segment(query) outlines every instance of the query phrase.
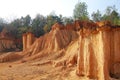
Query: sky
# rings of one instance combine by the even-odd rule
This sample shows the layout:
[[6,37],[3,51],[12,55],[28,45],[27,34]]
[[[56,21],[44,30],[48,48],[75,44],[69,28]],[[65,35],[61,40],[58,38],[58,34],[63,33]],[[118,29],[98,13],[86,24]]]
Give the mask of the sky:
[[23,17],[26,16],[28,13],[33,19],[36,15],[37,14],[41,14],[45,16],[50,14],[51,12],[55,12],[57,15],[62,14],[64,16],[68,17],[73,16],[73,11],[75,7],[76,3],[78,3],[78,1],[85,2],[88,6],[88,11],[90,15],[92,12],[97,10],[98,8],[103,14],[107,6],[111,6],[115,5],[118,10],[119,14],[120,12],[120,0],[0,0],[0,18],[3,18],[9,21],[10,20],[12,20],[16,18],[20,18],[22,15]]

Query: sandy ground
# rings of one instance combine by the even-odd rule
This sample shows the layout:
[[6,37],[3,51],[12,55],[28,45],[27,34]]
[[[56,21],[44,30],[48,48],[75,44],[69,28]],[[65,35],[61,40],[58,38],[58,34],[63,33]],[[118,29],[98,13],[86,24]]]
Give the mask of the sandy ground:
[[0,80],[86,80],[88,79],[78,77],[75,73],[75,67],[67,68],[62,66],[58,67],[54,67],[50,64],[52,63],[48,63],[44,64],[42,62],[38,61],[29,61],[31,62],[19,63],[12,62],[6,63],[0,63]]
[[[24,62],[24,63],[20,61],[12,62],[0,63],[0,80],[92,80],[94,79],[89,79],[85,77],[81,77],[76,75],[76,65],[75,65],[71,67],[62,66],[54,67],[52,61],[51,63],[52,58],[56,56],[55,54],[53,57],[52,53],[49,57],[49,55],[44,57],[38,58],[40,59],[31,60]],[[110,79],[113,80],[115,79]]]
[[[92,80],[94,79],[89,79],[85,77],[80,77],[76,75],[76,71],[75,71],[76,66],[68,68],[62,66],[58,67],[54,67],[50,64],[52,63],[49,63],[43,64],[43,62],[37,61],[29,61],[31,62],[19,63],[12,62],[6,63],[0,63],[0,80]],[[116,79],[112,79],[110,80],[114,80]]]

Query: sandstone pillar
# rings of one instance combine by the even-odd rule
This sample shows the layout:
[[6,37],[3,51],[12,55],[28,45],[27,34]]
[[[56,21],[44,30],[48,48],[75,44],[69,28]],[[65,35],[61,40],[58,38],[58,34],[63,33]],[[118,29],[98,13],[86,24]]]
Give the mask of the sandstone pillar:
[[27,47],[27,35],[25,34],[24,33],[22,37],[23,41],[23,52]]
[[28,34],[27,32],[27,48],[28,48],[32,45],[34,38],[33,34],[29,32]]
[[[108,62],[110,56],[109,53],[110,55],[110,50],[109,45],[110,47],[109,42],[109,38],[108,41],[105,37],[108,35],[105,35],[101,32],[100,32],[97,34],[89,35],[84,37],[80,37],[79,40],[79,46],[80,44],[78,55],[77,67],[77,71],[76,73],[80,76],[86,76],[92,79],[103,80],[109,80],[109,68],[108,70],[109,66],[108,68],[109,62],[108,64],[109,60]],[[108,53],[107,51],[108,49]]]
[[77,72],[76,73],[80,76],[85,76],[85,71],[84,58],[84,50],[83,52],[84,46],[84,41],[82,37],[80,35],[79,40],[79,48],[78,53],[77,66]]
[[33,43],[34,41],[34,35],[33,34],[29,32],[30,33],[27,33],[23,34],[23,38],[22,36],[23,40],[23,51],[30,47]]

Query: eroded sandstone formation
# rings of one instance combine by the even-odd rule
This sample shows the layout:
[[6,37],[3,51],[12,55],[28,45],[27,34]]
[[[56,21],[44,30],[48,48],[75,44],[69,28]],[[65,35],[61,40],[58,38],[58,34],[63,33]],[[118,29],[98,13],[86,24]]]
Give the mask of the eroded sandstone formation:
[[[81,76],[85,76],[91,79],[100,80],[111,80],[111,77],[116,78],[120,78],[120,32],[120,28],[118,25],[117,27],[112,25],[108,22],[96,22],[98,23],[83,21],[75,21],[74,23],[70,24],[68,24],[65,26],[59,23],[54,24],[51,31],[35,40],[35,39],[32,33],[29,33],[23,34],[23,52],[14,54],[12,54],[13,58],[14,56],[18,56],[18,58],[22,58],[20,60],[24,61],[41,58],[46,56],[49,57],[47,62],[51,62],[54,67],[61,66],[65,66],[68,68],[74,66],[76,66],[76,71],[77,75]],[[6,61],[12,59],[10,55],[11,54],[0,57],[0,61]],[[51,57],[49,56],[52,55]]]
[[[77,71],[76,73],[81,76],[87,76],[93,79],[102,80],[110,80],[110,76],[112,76],[113,78],[113,76],[118,78],[120,76],[120,72],[118,66],[119,68],[120,62],[120,53],[119,55],[120,49],[120,28],[115,28],[111,26],[108,26],[104,25],[103,28],[96,28],[96,34],[92,33],[93,32],[89,29],[90,30],[84,29],[82,29],[80,33],[79,42],[79,49],[78,56],[77,67]],[[89,34],[88,32],[89,30]]]
[[22,36],[23,40],[23,51],[31,46],[35,40],[34,34],[33,34],[30,32],[23,34],[23,38]]
[[[43,36],[39,37],[27,51],[25,51],[25,54],[29,53],[31,55],[36,54],[40,52],[47,53],[56,52],[64,48],[69,45],[70,42],[79,37],[78,36],[78,35],[75,31],[71,30],[73,31],[69,30],[66,30],[64,26],[58,23],[57,22],[54,26],[53,24],[52,30],[48,33]],[[23,35],[23,40],[27,38],[24,38],[24,36],[27,36],[25,35],[27,34]],[[23,45],[26,46],[26,45],[23,41]]]
[[15,50],[16,46],[15,44],[15,40],[12,36],[12,35],[7,32],[6,29],[3,29],[1,33],[0,34],[0,50],[1,52],[6,51],[10,51]]
[[16,48],[16,47],[15,43],[13,39],[4,38],[0,38],[0,51],[10,51]]

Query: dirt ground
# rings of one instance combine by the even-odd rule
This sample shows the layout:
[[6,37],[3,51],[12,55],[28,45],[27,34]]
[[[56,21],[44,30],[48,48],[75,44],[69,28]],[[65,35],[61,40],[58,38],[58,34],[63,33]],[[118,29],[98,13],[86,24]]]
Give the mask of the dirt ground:
[[[95,80],[93,79],[89,79],[86,77],[81,77],[77,75],[76,74],[76,66],[78,65],[70,66],[72,67],[68,67],[61,65],[62,66],[57,66],[55,67],[53,63],[55,61],[51,59],[54,57],[59,55],[52,54],[49,56],[50,55],[42,57],[39,58],[39,59],[24,61],[26,62],[22,61],[18,61],[20,60],[11,62],[0,63],[0,80]],[[112,79],[110,80],[114,80],[116,79]]]
[[87,78],[82,78],[78,77],[75,73],[75,66],[73,67],[67,68],[63,66],[57,67],[52,66],[51,63],[47,62],[49,63],[46,62],[45,64],[42,62],[38,60],[39,61],[32,61],[23,63],[15,62],[4,63],[0,63],[0,80],[87,80]]

